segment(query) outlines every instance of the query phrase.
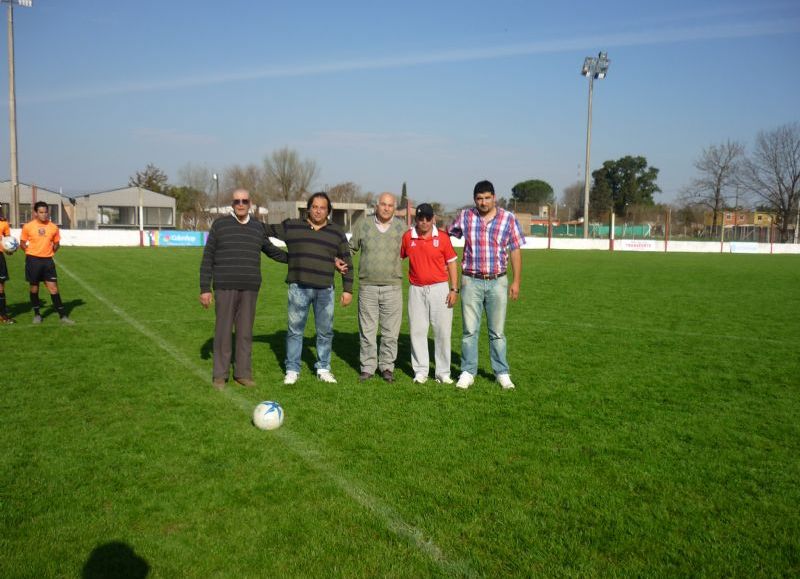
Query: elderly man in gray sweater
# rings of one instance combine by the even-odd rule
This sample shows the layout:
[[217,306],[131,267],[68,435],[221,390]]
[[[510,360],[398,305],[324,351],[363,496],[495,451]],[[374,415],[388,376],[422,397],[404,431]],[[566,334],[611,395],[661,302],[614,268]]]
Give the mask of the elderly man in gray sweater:
[[[386,382],[393,382],[399,332],[401,327],[403,306],[402,287],[403,272],[400,251],[402,237],[407,228],[403,222],[395,217],[396,199],[392,193],[382,193],[378,199],[374,216],[363,216],[353,226],[350,247],[353,252],[361,251],[358,273],[359,284],[358,301],[358,310],[360,345],[360,381],[370,380],[377,371]],[[378,350],[377,333],[379,327],[381,334],[380,352]]]

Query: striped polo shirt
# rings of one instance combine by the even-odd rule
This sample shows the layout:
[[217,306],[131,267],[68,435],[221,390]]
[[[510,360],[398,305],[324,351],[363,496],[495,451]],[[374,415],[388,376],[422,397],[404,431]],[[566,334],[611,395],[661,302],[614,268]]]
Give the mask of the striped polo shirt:
[[268,234],[285,242],[288,250],[288,269],[286,282],[321,289],[333,286],[335,269],[335,258],[338,257],[348,263],[348,272],[343,275],[343,292],[352,293],[354,274],[348,241],[342,228],[338,225],[330,222],[316,231],[305,219],[288,219],[279,224],[267,225]]

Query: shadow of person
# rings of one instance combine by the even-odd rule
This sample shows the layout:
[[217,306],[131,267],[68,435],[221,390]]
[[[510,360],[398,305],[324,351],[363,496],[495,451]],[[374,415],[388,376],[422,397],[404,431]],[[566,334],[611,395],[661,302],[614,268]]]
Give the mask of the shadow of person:
[[[276,364],[285,371],[286,345],[287,330],[280,330],[271,334],[254,335],[253,340],[254,343],[264,343],[269,346],[275,358]],[[316,359],[309,346],[315,344],[315,337],[304,337],[303,346],[301,356],[301,362],[305,364],[312,372],[316,372],[315,367]],[[338,333],[335,333],[333,341],[335,345]]]
[[214,340],[213,336],[207,339],[206,342],[201,345],[200,352],[200,358],[203,360],[207,360],[211,358],[213,353],[213,344]]
[[82,578],[87,579],[104,579],[108,578],[125,579],[144,579],[149,573],[150,567],[146,560],[136,554],[130,546],[120,541],[113,541],[96,547],[91,553],[82,570]]
[[[27,314],[32,314],[33,308],[29,301],[7,305],[7,311],[11,317],[21,316]],[[52,306],[52,301],[49,294],[40,295],[40,311],[44,319],[52,315],[57,315],[56,311]],[[86,304],[85,300],[79,299],[62,302],[66,313],[69,317],[74,309]]]
[[332,349],[337,356],[354,370],[360,374],[360,338],[358,332],[341,332],[335,331],[333,340]]
[[85,301],[81,299],[75,299],[64,302],[63,303],[64,308],[67,315],[70,316],[73,310],[81,306],[85,305]]

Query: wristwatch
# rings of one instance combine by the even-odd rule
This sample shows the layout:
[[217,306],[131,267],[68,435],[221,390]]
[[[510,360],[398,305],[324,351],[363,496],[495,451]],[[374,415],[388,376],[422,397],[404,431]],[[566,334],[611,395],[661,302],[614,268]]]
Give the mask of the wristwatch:
[[450,290],[451,292],[460,293],[460,290],[457,288],[450,288]]

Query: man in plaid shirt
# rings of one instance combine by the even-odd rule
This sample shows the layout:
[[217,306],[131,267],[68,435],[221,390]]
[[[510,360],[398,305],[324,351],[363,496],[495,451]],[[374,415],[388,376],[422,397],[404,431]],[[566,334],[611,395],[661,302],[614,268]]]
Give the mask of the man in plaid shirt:
[[[480,181],[475,186],[473,194],[475,207],[462,210],[448,230],[449,235],[465,239],[461,288],[463,333],[462,340],[461,373],[456,386],[462,389],[470,388],[477,373],[478,357],[478,339],[483,312],[486,311],[490,350],[491,365],[497,380],[503,389],[513,389],[507,358],[507,347],[504,329],[508,297],[515,300],[519,297],[521,274],[521,260],[520,247],[526,243],[520,225],[514,214],[496,206],[496,199],[493,184],[488,181]],[[513,281],[509,281],[507,270],[509,256],[513,272]]]

